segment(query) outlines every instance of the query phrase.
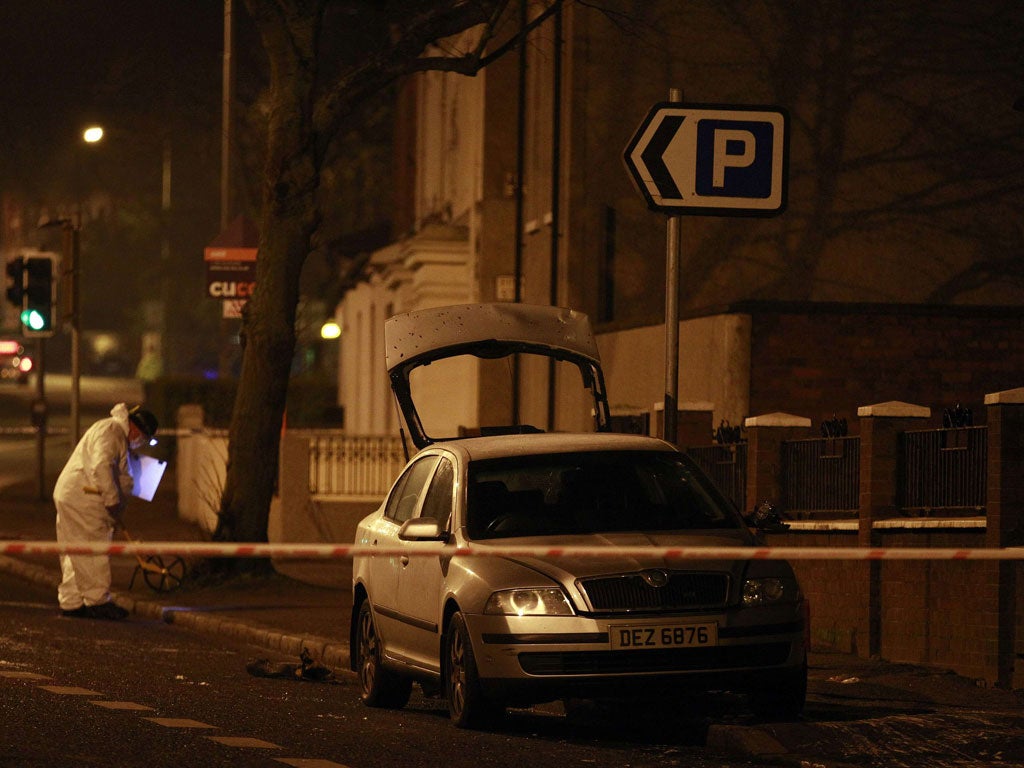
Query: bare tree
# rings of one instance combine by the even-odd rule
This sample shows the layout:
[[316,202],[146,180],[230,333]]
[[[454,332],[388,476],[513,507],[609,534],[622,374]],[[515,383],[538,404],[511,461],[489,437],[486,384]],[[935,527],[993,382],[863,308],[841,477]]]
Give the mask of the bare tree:
[[[762,266],[753,295],[760,298],[801,300],[815,297],[823,282],[837,279],[821,266],[836,245],[861,252],[865,271],[871,269],[870,253],[898,252],[900,260],[939,263],[949,277],[921,297],[928,301],[952,301],[994,277],[1020,282],[1019,231],[1012,226],[1024,187],[1021,177],[1021,122],[1011,109],[1016,92],[1022,15],[1018,4],[998,0],[969,8],[957,3],[912,0],[898,4],[862,6],[835,0],[806,0],[758,5],[724,0],[715,7],[746,42],[746,71],[760,73],[761,89],[792,112],[791,207],[786,216],[761,223],[746,244],[738,244],[727,222],[718,222],[693,258],[691,281],[709,277],[725,253],[745,251]],[[964,267],[949,255],[954,246],[979,254]],[[875,299],[892,298],[883,290]]]
[[[404,75],[425,70],[440,70],[472,75],[514,45],[518,31],[515,14],[504,15],[510,0],[246,0],[267,56],[271,76],[266,101],[269,117],[260,220],[260,237],[255,292],[244,313],[242,335],[244,355],[230,429],[228,467],[215,540],[266,542],[269,505],[277,478],[279,439],[295,342],[295,326],[301,268],[313,248],[322,217],[321,172],[339,131],[360,106]],[[471,46],[461,50],[444,41],[474,27]],[[562,0],[544,5],[533,23],[540,23]]]

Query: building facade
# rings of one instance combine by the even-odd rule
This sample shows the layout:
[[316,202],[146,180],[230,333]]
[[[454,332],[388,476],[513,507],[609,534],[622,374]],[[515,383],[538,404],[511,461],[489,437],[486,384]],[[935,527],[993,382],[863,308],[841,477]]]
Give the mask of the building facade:
[[[1024,8],[995,1],[968,28],[951,1],[855,11],[839,1],[771,4],[620,2],[599,9],[572,2],[529,32],[524,68],[514,50],[472,78],[432,71],[414,76],[402,91],[396,160],[399,233],[394,243],[371,256],[361,282],[346,294],[338,310],[343,333],[339,375],[347,429],[354,433],[393,433],[398,425],[383,369],[383,322],[391,314],[444,304],[504,300],[568,306],[588,313],[598,334],[613,412],[655,414],[664,398],[665,216],[648,210],[623,167],[622,152],[647,111],[678,87],[689,104],[776,105],[789,113],[788,207],[773,218],[686,216],[681,224],[679,407],[712,410],[715,425],[778,409],[822,419],[893,398],[938,408],[1018,385],[1014,373],[1023,367],[1021,229],[1014,219],[1024,200],[1017,184],[1024,155],[1023,116],[1012,109],[1023,73],[1013,54],[1014,36],[1024,29]],[[438,395],[438,410],[450,410],[451,428],[507,422],[511,408],[485,396],[501,389],[517,392],[522,421],[547,429],[586,429],[589,418],[567,381],[549,381],[547,369],[520,369],[518,386],[508,387],[508,372],[479,365]],[[444,46],[456,50],[473,44],[472,34]],[[530,3],[534,19],[550,4]]]

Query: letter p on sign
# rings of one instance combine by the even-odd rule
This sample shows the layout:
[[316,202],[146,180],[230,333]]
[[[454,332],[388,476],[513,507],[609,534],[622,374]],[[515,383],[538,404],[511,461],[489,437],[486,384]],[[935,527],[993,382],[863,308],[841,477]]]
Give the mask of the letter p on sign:
[[771,122],[750,120],[705,119],[697,123],[695,181],[695,190],[698,195],[723,198],[766,199],[772,195],[774,154],[773,148],[777,140]]
[[718,129],[714,133],[713,174],[713,186],[718,189],[725,188],[725,171],[726,167],[744,168],[750,166],[754,162],[756,141],[753,133],[747,130],[725,129]]

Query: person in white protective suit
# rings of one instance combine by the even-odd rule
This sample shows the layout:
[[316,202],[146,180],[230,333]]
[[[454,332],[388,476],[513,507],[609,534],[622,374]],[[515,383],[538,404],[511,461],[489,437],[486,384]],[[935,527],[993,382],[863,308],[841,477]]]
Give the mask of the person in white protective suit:
[[[56,537],[58,542],[109,542],[124,512],[125,503],[134,485],[129,466],[130,453],[146,443],[153,443],[158,426],[157,420],[152,413],[137,406],[131,409],[123,402],[112,407],[109,417],[96,422],[85,432],[59,476],[53,494],[56,511]],[[129,613],[113,601],[110,593],[111,573],[109,557],[105,555],[65,555],[59,557],[63,577],[58,589],[58,601],[62,616],[122,620]]]

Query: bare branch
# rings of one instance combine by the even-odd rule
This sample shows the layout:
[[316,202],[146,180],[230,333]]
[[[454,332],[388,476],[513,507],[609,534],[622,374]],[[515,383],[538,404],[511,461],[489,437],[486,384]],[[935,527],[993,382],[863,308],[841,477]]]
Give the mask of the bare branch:
[[[485,56],[483,54],[486,44],[493,35],[495,29],[492,24],[473,53],[459,58],[443,57],[420,57],[413,65],[410,71],[440,71],[453,72],[472,76],[519,45],[519,35],[514,36]],[[564,0],[555,0],[552,4],[526,26],[523,34],[527,34],[541,25],[559,10]]]
[[[498,21],[511,0],[453,0],[444,7],[429,7],[421,13],[410,18],[405,12],[395,18],[391,26],[396,32],[390,41],[380,52],[357,67],[346,70],[320,99],[315,109],[314,122],[321,144],[329,142],[335,134],[344,118],[361,102],[384,89],[400,77],[419,69],[417,62],[422,51],[430,44],[478,25],[485,25],[483,39],[489,39]],[[479,59],[479,50],[467,56],[472,61]],[[449,71],[460,71],[460,64],[452,67]],[[452,61],[463,62],[467,57],[456,58]]]

